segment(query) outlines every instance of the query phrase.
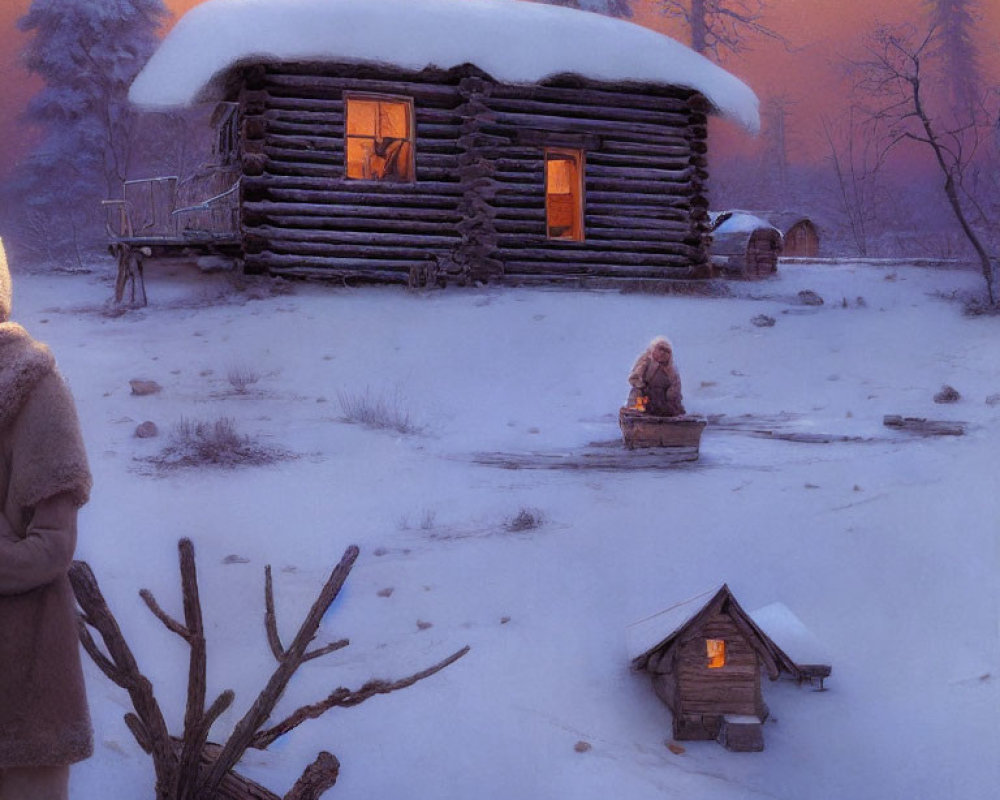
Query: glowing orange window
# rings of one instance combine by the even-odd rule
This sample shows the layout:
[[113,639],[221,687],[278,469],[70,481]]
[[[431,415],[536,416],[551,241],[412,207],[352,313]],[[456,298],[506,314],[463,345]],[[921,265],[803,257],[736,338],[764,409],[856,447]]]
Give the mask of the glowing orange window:
[[560,149],[550,148],[545,150],[546,212],[547,236],[551,239],[560,239],[580,241],[584,240],[583,223],[583,177],[584,155],[582,150]]
[[410,182],[414,181],[413,114],[412,100],[405,98],[391,98],[347,96],[345,100],[346,112],[346,174],[349,179],[371,180],[389,182]]
[[726,649],[724,640],[712,639],[706,639],[706,648],[708,661],[707,665],[709,669],[716,669],[724,667],[726,663]]

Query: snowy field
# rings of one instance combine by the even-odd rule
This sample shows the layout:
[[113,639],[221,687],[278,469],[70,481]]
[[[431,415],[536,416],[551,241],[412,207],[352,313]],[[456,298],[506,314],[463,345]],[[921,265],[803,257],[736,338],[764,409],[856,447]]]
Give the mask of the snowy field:
[[[95,477],[94,497],[83,513],[78,556],[90,562],[176,732],[180,727],[188,651],[145,609],[136,592],[147,586],[168,610],[180,614],[175,541],[189,535],[197,549],[209,642],[210,696],[232,687],[238,698],[212,734],[224,738],[274,667],[262,627],[264,564],[274,564],[279,623],[287,641],[345,546],[357,542],[362,555],[321,631],[322,642],[349,636],[351,647],[302,667],[278,713],[374,677],[402,677],[470,644],[472,652],[445,671],[406,690],[308,722],[263,753],[251,752],[240,770],[282,795],[321,748],[337,754],[344,767],[331,797],[430,800],[813,798],[987,798],[999,784],[998,571],[1000,406],[985,401],[1000,390],[1000,318],[967,318],[945,295],[980,287],[975,272],[858,266],[787,266],[775,280],[734,287],[746,296],[720,299],[501,289],[408,293],[400,289],[347,290],[299,284],[287,295],[226,293],[220,279],[150,268],[150,307],[115,317],[101,313],[111,290],[107,277],[15,275],[14,318],[53,347],[77,399]],[[647,676],[628,671],[625,626],[724,581],[748,611],[779,600],[793,610],[829,651],[834,670],[825,693],[764,680],[766,752],[735,755],[710,742],[689,742],[682,754],[669,751],[670,713],[653,695]],[[658,333],[672,338],[690,413],[779,417],[787,430],[855,436],[869,441],[804,444],[707,429],[698,465],[662,471],[506,470],[474,464],[475,453],[571,452],[618,436],[616,415],[634,356]],[[96,732],[96,755],[72,773],[75,800],[152,797],[152,767],[121,721],[129,700],[88,662],[86,667]],[[221,418],[298,458],[263,467],[155,473],[142,459],[158,453],[177,421]],[[345,423],[338,398],[367,390],[407,409],[419,432],[405,435]],[[919,439],[884,428],[883,414],[966,420],[967,436]],[[542,516],[541,527],[514,533],[505,525],[524,508]],[[247,367],[261,379],[239,395],[226,377],[233,368]],[[163,392],[143,398],[129,394],[131,378],[157,380]],[[148,419],[160,425],[159,439],[135,439],[136,424]],[[796,292],[808,287],[827,300],[821,308],[799,305]],[[954,406],[932,402],[944,383],[962,393]],[[770,329],[750,324],[759,313],[776,318]]]

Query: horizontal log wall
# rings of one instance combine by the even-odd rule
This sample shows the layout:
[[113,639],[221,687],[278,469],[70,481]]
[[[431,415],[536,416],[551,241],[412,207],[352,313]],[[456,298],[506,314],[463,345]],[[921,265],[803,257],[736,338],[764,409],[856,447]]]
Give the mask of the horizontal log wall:
[[[506,279],[524,283],[705,277],[708,273],[705,137],[707,108],[701,96],[686,89],[599,87],[566,80],[557,85],[519,87],[497,84],[472,68],[394,74],[372,67],[301,64],[245,67],[237,82],[241,116],[242,226],[248,271],[404,280],[431,265],[444,277],[478,280]],[[345,179],[344,92],[372,93],[414,99],[416,181],[410,184]],[[585,151],[585,241],[549,240],[545,234],[544,147],[573,147],[577,142]]]
[[[497,252],[509,278],[562,277],[640,279],[703,277],[708,274],[705,140],[707,120],[705,102],[693,92],[583,85],[526,87],[495,85],[486,100],[490,113],[484,116],[482,131],[509,140],[510,144],[495,146],[489,153],[496,163]],[[544,146],[573,147],[576,140],[584,151],[584,241],[551,240],[546,237],[544,178]]]
[[[460,227],[463,217],[458,143],[464,99],[457,90],[461,75],[403,76],[390,80],[358,67],[283,64],[251,67],[243,72],[240,93],[243,176],[242,221],[247,271],[384,282],[406,282],[412,274],[425,273],[438,260],[446,263],[463,239]],[[415,131],[415,183],[348,180],[345,176],[345,92],[407,97],[413,100]]]
[[[676,713],[683,715],[742,714],[751,715],[760,714],[763,707],[760,685],[760,665],[758,657],[743,633],[725,612],[712,617],[697,629],[689,632],[677,646],[676,671],[678,688]],[[707,668],[707,652],[705,643],[707,639],[723,639],[727,650],[725,667],[713,669]]]

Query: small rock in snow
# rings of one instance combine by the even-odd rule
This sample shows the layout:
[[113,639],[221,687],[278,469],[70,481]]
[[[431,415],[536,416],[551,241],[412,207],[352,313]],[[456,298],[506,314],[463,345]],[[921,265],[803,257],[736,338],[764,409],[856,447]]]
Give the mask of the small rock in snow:
[[933,398],[934,402],[940,404],[949,404],[957,402],[961,399],[960,393],[955,389],[949,385],[943,385],[941,389]]
[[138,438],[153,438],[159,435],[158,428],[154,422],[147,420],[138,425],[135,430],[135,436]]
[[817,489],[821,486],[808,482],[804,484],[804,488],[809,489]]
[[770,316],[763,314],[755,315],[751,320],[752,324],[757,327],[773,327],[776,323],[776,319]]
[[433,627],[433,623],[421,620],[418,619],[416,623],[418,630],[426,630]]
[[812,290],[803,290],[798,293],[799,302],[805,305],[812,306],[820,306],[824,304],[822,297]]
[[996,394],[992,394],[986,398],[986,404],[990,406],[995,406],[1000,405],[1000,393]]
[[372,552],[376,556],[383,556],[387,554],[388,550],[383,547],[378,547]]
[[143,396],[154,394],[159,392],[163,389],[156,381],[148,380],[134,379],[129,381],[132,395]]
[[224,564],[243,564],[250,563],[250,559],[236,554],[230,554],[225,557],[222,562]]
[[386,598],[390,597],[393,593],[394,589],[393,587],[387,587],[382,589],[377,592],[377,596],[381,597]]
[[583,753],[588,751],[592,749],[592,745],[588,742],[581,740],[574,745],[574,750],[578,753]]
[[500,620],[500,624],[506,624],[510,622],[511,618],[511,617],[507,616],[503,616]]

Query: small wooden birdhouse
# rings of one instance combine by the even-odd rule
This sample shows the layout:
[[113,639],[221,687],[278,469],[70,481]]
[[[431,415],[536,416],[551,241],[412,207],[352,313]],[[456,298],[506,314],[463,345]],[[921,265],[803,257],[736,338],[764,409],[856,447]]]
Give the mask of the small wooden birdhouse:
[[758,751],[763,749],[762,725],[769,714],[761,690],[761,672],[775,681],[782,672],[799,681],[810,679],[811,673],[795,663],[739,605],[727,585],[722,585],[634,624],[627,629],[632,668],[649,673],[656,693],[673,713],[673,738],[680,740],[717,740],[728,749],[738,751]]

